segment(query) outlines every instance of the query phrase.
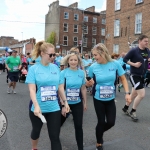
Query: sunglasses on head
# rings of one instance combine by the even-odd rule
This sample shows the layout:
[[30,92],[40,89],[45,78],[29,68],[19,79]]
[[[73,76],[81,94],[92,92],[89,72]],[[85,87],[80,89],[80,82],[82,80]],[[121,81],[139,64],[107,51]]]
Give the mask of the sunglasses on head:
[[57,55],[55,53],[51,54],[45,53],[48,54],[51,59],[52,55],[54,57]]

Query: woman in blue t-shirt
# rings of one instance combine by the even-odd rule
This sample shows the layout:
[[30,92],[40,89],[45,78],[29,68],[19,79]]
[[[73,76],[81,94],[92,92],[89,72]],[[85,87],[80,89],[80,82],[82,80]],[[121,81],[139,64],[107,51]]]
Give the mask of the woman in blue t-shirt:
[[113,126],[114,126],[116,117],[116,108],[114,100],[115,98],[115,85],[116,75],[117,73],[121,80],[125,90],[125,98],[128,103],[131,101],[128,85],[127,81],[124,75],[124,71],[121,65],[115,60],[111,59],[107,49],[104,44],[100,43],[99,42],[92,50],[93,55],[95,59],[97,62],[90,66],[89,71],[89,77],[93,78],[95,83],[94,82],[93,91],[93,97],[94,105],[98,121],[96,128],[96,136],[97,140],[96,149],[99,150],[103,150],[103,133],[108,130]]
[[[60,80],[59,84],[60,84],[59,88],[62,93],[66,92],[66,95],[62,95],[64,96],[60,99],[67,100],[70,108],[72,112],[75,130],[76,139],[78,148],[78,150],[83,150],[83,131],[82,127],[83,117],[83,109],[85,110],[87,109],[86,102],[86,96],[85,77],[85,72],[78,67],[81,66],[81,61],[82,61],[78,55],[74,53],[70,54],[68,54],[63,60],[63,64],[69,67],[61,71],[60,76]],[[66,120],[66,119],[67,118],[62,116],[62,123]],[[82,94],[82,99],[81,97]]]
[[[58,101],[58,90],[60,73],[59,68],[55,65],[51,63],[51,59],[55,56],[55,52],[54,47],[52,44],[41,41],[36,44],[32,54],[32,57],[35,59],[39,57],[40,55],[41,59],[42,60],[38,63],[37,63],[30,68],[26,79],[26,83],[28,83],[32,103],[29,115],[30,115],[30,119],[32,124],[32,129],[31,136],[32,148],[33,150],[37,150],[38,138],[39,140],[40,133],[43,123],[47,122],[47,124],[49,136],[51,140],[51,150],[62,150],[62,149],[59,137],[60,132],[61,120],[61,114],[60,107]],[[68,108],[68,105],[66,101],[62,110],[62,111],[64,115]]]

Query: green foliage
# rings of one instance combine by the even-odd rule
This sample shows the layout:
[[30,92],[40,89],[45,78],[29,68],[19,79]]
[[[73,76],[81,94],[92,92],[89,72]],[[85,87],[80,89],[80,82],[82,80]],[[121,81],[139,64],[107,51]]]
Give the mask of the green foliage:
[[50,35],[47,39],[46,42],[50,43],[54,45],[55,45],[56,38],[56,34],[53,30],[53,33],[52,31]]

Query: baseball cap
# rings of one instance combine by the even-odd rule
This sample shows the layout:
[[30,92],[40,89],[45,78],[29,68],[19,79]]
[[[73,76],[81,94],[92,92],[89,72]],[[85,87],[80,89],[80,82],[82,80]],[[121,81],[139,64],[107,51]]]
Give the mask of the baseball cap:
[[13,50],[12,53],[17,53],[17,51],[15,50]]

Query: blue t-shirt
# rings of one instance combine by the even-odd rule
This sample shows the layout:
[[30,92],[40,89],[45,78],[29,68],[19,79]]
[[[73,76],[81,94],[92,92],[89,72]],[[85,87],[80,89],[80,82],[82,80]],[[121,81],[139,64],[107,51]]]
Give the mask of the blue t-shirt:
[[95,99],[103,101],[107,101],[111,100],[115,98],[115,85],[114,85],[116,78],[116,73],[120,76],[121,76],[125,73],[121,65],[115,60],[114,61],[106,63],[107,64],[101,64],[95,63],[90,67],[89,72],[89,77],[93,78],[95,74],[96,81],[96,85],[95,90],[96,91],[94,97]]
[[2,56],[2,57],[5,63],[6,59],[6,56]]
[[29,63],[33,61],[32,58],[27,58],[28,66],[28,71],[29,69],[32,65]]
[[0,64],[3,64],[4,62],[4,61],[3,57],[0,57]]
[[[58,98],[57,94],[59,82],[60,73],[59,69],[56,65],[52,64],[47,65],[49,66],[44,66],[40,63],[38,63],[30,67],[28,74],[27,73],[26,83],[31,84],[35,84],[37,85],[37,89],[36,98],[41,109],[42,113],[51,112],[57,111],[61,109],[60,108],[58,102]],[[32,105],[31,110],[32,111],[34,111],[34,105]]]
[[69,104],[75,104],[81,102],[80,95],[80,90],[83,84],[84,86],[85,82],[85,74],[83,70],[79,69],[75,70],[71,70],[70,68],[66,68],[66,69],[61,71],[60,75],[60,79],[59,84],[66,84],[66,95],[68,103]]
[[125,63],[123,62],[123,58],[121,57],[118,59],[117,60],[122,67]]
[[[87,74],[88,76],[89,71],[89,67],[91,67],[86,65],[92,64],[92,60],[90,59],[85,60],[87,59],[83,59],[82,61]],[[85,67],[86,66],[88,67]]]
[[35,59],[35,63],[39,63],[41,61],[41,57],[39,55],[39,57]]
[[62,59],[62,57],[60,56],[58,57],[55,58],[55,59],[58,66],[59,67],[60,67],[60,63]]

